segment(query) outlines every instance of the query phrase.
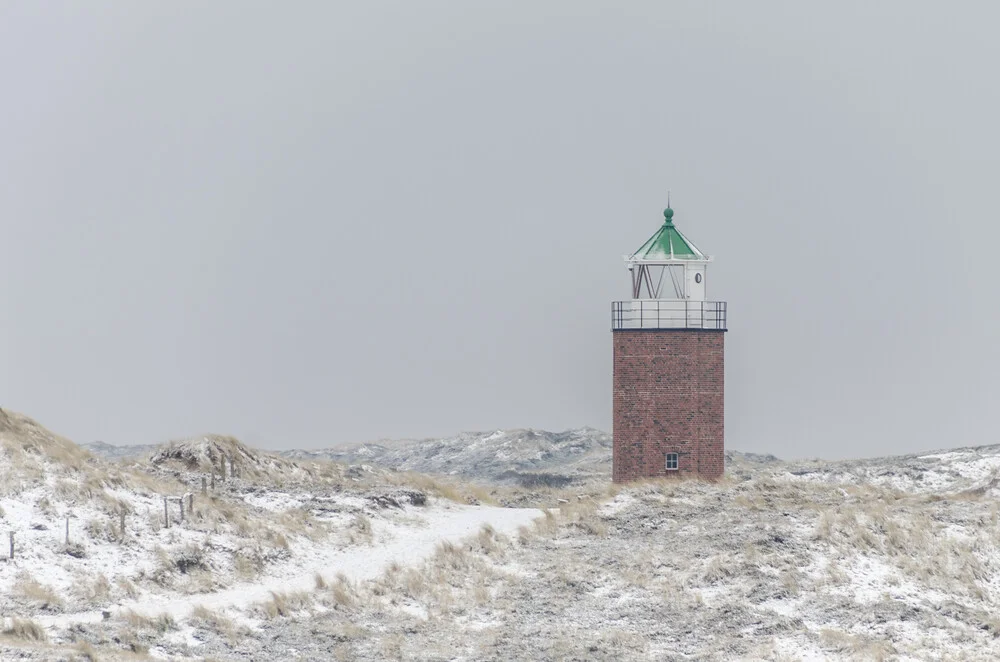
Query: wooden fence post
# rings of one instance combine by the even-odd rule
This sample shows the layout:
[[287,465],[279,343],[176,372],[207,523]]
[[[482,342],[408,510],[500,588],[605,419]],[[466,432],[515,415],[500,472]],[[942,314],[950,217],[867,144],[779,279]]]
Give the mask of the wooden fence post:
[[230,475],[233,479],[237,477],[237,473],[234,456],[230,455],[229,459],[230,461]]
[[215,487],[215,479],[214,466],[211,475],[211,488],[214,493]]
[[194,494],[189,492],[188,497],[188,512],[189,516],[192,515],[193,511],[193,500]]
[[202,475],[201,482],[201,491],[202,495],[206,495],[206,478]]
[[178,500],[179,502],[180,522],[184,522],[184,499],[182,495]]
[[224,455],[220,455],[220,479],[224,482],[226,478],[226,460]]
[[165,524],[165,528],[169,528],[170,524],[168,506],[168,498],[164,497],[163,501],[164,505]]

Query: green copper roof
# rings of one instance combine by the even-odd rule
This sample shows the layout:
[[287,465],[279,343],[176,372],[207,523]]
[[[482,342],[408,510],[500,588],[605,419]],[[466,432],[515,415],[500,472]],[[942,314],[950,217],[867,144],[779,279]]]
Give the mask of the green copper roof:
[[630,259],[654,261],[677,260],[704,260],[709,259],[675,227],[672,220],[673,210],[668,207],[664,212],[664,223],[661,228],[636,251],[632,255]]

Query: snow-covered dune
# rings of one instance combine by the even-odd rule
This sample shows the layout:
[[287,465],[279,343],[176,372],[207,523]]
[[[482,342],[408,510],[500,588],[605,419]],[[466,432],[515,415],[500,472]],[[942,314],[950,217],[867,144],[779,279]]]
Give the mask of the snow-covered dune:
[[[255,659],[489,659],[893,659],[1000,659],[1000,541],[996,500],[1000,493],[1000,446],[983,446],[852,461],[795,461],[729,452],[726,478],[716,483],[672,479],[614,487],[607,481],[608,438],[593,430],[551,433],[508,431],[358,448],[335,457],[363,464],[326,463],[323,452],[278,456],[248,448],[232,438],[208,435],[153,449],[138,461],[108,463],[23,417],[5,412],[0,419],[0,526],[15,532],[16,558],[0,564],[0,659]],[[491,500],[557,506],[549,511],[477,504]],[[570,477],[565,483],[522,485],[529,474]],[[392,468],[448,473],[448,482]],[[466,474],[492,487],[463,484]],[[189,507],[180,521],[180,496]]]

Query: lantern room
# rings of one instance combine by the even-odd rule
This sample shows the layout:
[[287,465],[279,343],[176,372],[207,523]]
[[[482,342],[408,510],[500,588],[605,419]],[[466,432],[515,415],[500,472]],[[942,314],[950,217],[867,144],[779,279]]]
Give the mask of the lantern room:
[[707,267],[712,258],[704,253],[676,227],[673,220],[674,212],[669,206],[664,212],[664,221],[661,227],[632,254],[625,256],[625,263],[630,274],[631,286],[631,300],[614,302],[612,308],[613,328],[700,328],[725,329],[726,303],[707,300]]

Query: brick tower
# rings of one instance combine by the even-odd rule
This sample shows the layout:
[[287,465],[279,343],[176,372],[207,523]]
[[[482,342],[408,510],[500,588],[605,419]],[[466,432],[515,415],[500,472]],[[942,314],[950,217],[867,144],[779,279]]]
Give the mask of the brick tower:
[[711,258],[704,254],[673,225],[673,209],[665,209],[663,226],[635,252],[624,259],[631,275],[632,299],[612,303],[613,356],[613,482],[620,483],[648,477],[679,476],[698,476],[710,479],[721,478],[724,468],[724,337],[726,329],[726,302],[706,300],[706,270]]

